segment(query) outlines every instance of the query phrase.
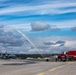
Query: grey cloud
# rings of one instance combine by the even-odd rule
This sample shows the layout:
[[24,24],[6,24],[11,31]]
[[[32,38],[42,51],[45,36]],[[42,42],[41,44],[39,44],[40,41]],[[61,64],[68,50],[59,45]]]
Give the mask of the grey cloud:
[[[6,32],[2,29],[0,29],[0,45],[2,43],[3,44],[2,47],[4,44],[4,47],[11,46],[22,46],[23,45],[23,41],[19,38],[15,37],[11,31]],[[0,27],[1,28],[3,28],[3,26]]]
[[4,36],[2,37],[0,37],[0,43],[7,44],[5,45],[12,46],[22,46],[23,45],[23,41],[19,39],[15,38],[12,38]]
[[55,32],[60,30],[59,27],[58,29],[56,25],[50,25],[50,31]]
[[58,41],[54,44],[59,44],[59,46],[64,46],[66,42],[64,41]]
[[[47,37],[35,37],[31,38],[33,37],[30,38],[33,42],[36,47],[37,47],[39,52],[42,53],[49,53],[47,54],[51,53],[49,54],[53,53],[57,53],[55,52],[59,53],[72,49],[76,49],[76,48],[75,43],[76,44],[75,41],[76,43],[76,36],[51,36]],[[59,45],[55,44],[56,45],[58,46],[47,45],[44,44],[44,40],[46,42],[50,42],[55,43],[59,41],[64,41],[66,43],[63,43],[63,42],[59,44],[59,43],[57,44]],[[31,49],[27,49],[27,55],[29,53],[33,54],[31,53],[38,53],[35,49],[34,47],[29,48]],[[74,44],[72,45],[67,44],[71,41],[73,41],[75,44]],[[30,47],[30,45],[26,46],[26,45],[23,47],[27,46],[25,47]],[[22,51],[23,46],[21,49]],[[16,48],[15,50],[17,50]],[[25,51],[25,49],[23,50]],[[61,39],[62,40],[60,40],[60,39]],[[31,51],[30,52],[30,50],[31,50]],[[40,52],[40,50],[41,50],[41,51]],[[26,53],[26,52],[25,52],[25,53]]]
[[49,46],[42,45],[37,47],[39,49],[43,49],[44,50],[49,48]]
[[14,29],[9,32],[8,33],[10,36],[11,34],[17,38],[21,38],[22,37],[20,33],[17,33],[19,32],[15,29],[14,31]]
[[76,27],[72,27],[71,30],[76,32]]
[[0,25],[0,29],[5,27],[4,26],[4,25]]
[[0,36],[2,36],[6,34],[4,30],[3,31],[4,26],[2,25],[0,25]]
[[23,42],[21,41],[17,41],[20,43],[14,42],[16,43],[8,43],[7,47],[8,46],[14,46],[14,47],[18,46],[22,46],[23,44]]
[[33,31],[39,31],[48,30],[54,32],[60,30],[59,27],[58,29],[56,25],[51,25],[38,21],[31,23],[32,32]]
[[54,44],[61,44],[65,43],[65,41],[58,41]]
[[44,42],[45,45],[54,45],[54,43],[52,42]]
[[3,36],[7,34],[3,31],[5,30],[0,29],[0,36]]
[[46,24],[42,22],[37,21],[32,23],[31,22],[32,31],[37,31],[48,30],[50,26],[49,24]]
[[63,43],[58,46],[64,46],[66,44]]
[[59,46],[64,46],[65,42],[66,41],[58,41],[56,42],[44,42],[44,45],[54,45],[59,44]]

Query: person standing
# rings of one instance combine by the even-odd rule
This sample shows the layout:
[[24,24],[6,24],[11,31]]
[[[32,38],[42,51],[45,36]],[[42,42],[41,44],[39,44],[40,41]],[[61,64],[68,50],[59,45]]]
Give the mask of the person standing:
[[55,56],[55,60],[57,63],[58,59],[58,56],[56,54]]

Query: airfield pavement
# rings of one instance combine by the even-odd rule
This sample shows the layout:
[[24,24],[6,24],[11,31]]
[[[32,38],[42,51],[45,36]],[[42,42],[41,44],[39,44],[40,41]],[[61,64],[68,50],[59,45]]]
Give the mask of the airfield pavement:
[[0,60],[0,75],[76,75],[76,62],[51,62],[41,61],[27,60]]

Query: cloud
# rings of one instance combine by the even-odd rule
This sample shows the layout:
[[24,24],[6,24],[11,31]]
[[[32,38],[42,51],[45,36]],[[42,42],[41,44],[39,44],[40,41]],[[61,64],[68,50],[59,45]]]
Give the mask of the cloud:
[[22,46],[24,43],[20,40],[15,40],[17,41],[12,42],[14,41],[7,42],[7,46],[14,46],[14,47],[18,46]]
[[61,29],[56,27],[58,26],[54,25],[50,25],[50,31],[54,31],[52,32],[57,31],[59,31]]
[[50,26],[49,24],[46,24],[42,22],[38,21],[31,23],[32,31],[37,31],[48,30]]
[[[37,50],[35,50],[35,48],[31,46],[31,44],[27,43],[27,44],[24,44],[22,46],[17,46],[16,48],[15,46],[9,46],[6,48],[7,45],[5,45],[5,48],[0,45],[0,49],[3,50],[7,49],[7,51],[10,51],[10,48],[12,52],[16,52],[17,54],[18,52],[23,51],[24,53],[27,53],[27,54],[30,53],[30,54],[33,54],[33,53],[38,53],[38,51],[41,53],[44,53],[45,54],[45,53],[56,53],[57,52],[58,53],[64,52],[64,51],[71,50],[72,49],[73,50],[74,49],[75,50],[76,49],[76,37],[73,37],[73,36],[50,36],[50,37],[36,37],[36,38],[35,37],[32,38],[32,37],[30,37],[30,40],[32,40],[32,43],[34,43],[34,44],[37,47],[38,51]],[[48,42],[54,43],[55,45],[53,45],[52,44],[50,45],[50,44],[48,44]],[[44,41],[45,41],[45,43],[47,42],[47,44],[44,44]],[[62,39],[61,41],[60,39]],[[1,45],[2,43],[0,43]],[[55,43],[57,43],[56,45]],[[66,43],[63,43],[66,42]],[[57,46],[57,45],[59,45]],[[17,51],[19,51],[17,52]],[[3,45],[4,46],[4,45]],[[26,47],[26,48],[25,48]]]
[[59,44],[59,46],[64,46],[66,42],[64,41],[58,40],[60,41],[58,41],[54,44]]
[[56,43],[50,42],[44,42],[45,45],[54,45]]
[[0,25],[0,36],[6,35],[5,31],[3,30],[4,26],[5,25]]
[[56,46],[64,46],[65,45],[65,41],[57,41],[55,42],[44,42],[44,45]]
[[61,40],[58,41],[54,44],[62,44],[66,42],[64,41],[59,41]]
[[[40,1],[42,2],[38,1],[38,2],[42,4],[37,5],[39,4],[35,5],[32,4],[34,3],[30,3],[30,5],[25,5],[27,4],[24,5],[22,0],[21,4],[19,1],[20,4],[16,4],[13,0],[14,3],[12,3],[9,5],[8,6],[9,2],[7,3],[8,7],[4,7],[0,9],[0,13],[1,17],[0,18],[1,22],[0,23],[7,25],[9,24],[10,25],[22,24],[26,22],[24,21],[27,21],[28,17],[27,19],[27,15],[29,17],[30,15],[29,22],[32,22],[33,19],[33,21],[38,20],[37,18],[39,17],[33,18],[30,16],[37,15],[42,15],[41,18],[44,14],[46,19],[47,18],[46,15],[52,15],[53,13],[53,15],[57,14],[55,15],[59,14],[63,14],[67,15],[64,13],[73,13],[74,12],[75,14],[76,10],[76,7],[75,9],[76,5],[76,1],[69,1],[63,0],[59,1],[61,0],[55,1],[57,0],[52,1],[48,0],[50,1]],[[50,22],[50,25],[58,25],[58,27],[68,27],[75,26],[76,22],[74,17],[73,21],[71,17],[71,20],[66,20],[65,22],[64,17],[67,18],[68,16],[68,15],[61,18],[64,18],[59,21],[53,21],[55,20],[51,21],[51,18],[49,22]],[[46,22],[49,18],[47,20],[43,18],[42,20],[44,20]],[[54,19],[57,18],[56,16]],[[4,3],[3,5],[5,5]],[[60,19],[59,17],[58,19]],[[61,21],[62,20],[64,21]]]
[[[76,22],[76,21],[74,16],[76,12],[76,1],[72,0],[48,0],[42,1],[44,0],[38,0],[34,2],[29,1],[24,3],[23,3],[24,1],[19,2],[17,1],[13,1],[7,0],[9,2],[0,3],[0,8],[1,6],[0,11],[0,24],[7,25],[9,25],[9,29],[6,25],[6,27],[2,27],[1,25],[0,30],[0,43],[1,41],[0,45],[2,45],[6,47],[8,46],[14,48],[15,46],[20,47],[21,45],[21,49],[23,49],[22,47],[23,43],[21,39],[23,39],[23,38],[16,35],[19,34],[15,32],[11,32],[10,30],[15,28],[19,28],[24,30],[25,31],[40,31],[48,30],[50,31],[49,33],[47,32],[49,31],[45,32],[50,35],[52,31],[57,35],[61,33],[63,33],[66,35],[65,31],[67,31],[67,35],[68,34],[68,30],[64,30],[64,32],[63,31],[59,33],[60,32],[55,33],[54,31],[56,31],[61,30],[58,28],[68,28],[75,27],[71,30],[74,31],[76,31],[76,24],[75,26]],[[36,36],[35,40],[36,38],[35,46],[36,44],[38,48],[43,50],[44,51],[45,49],[49,51],[47,52],[52,52],[53,50],[58,51],[58,48],[60,51],[60,47],[58,46],[64,47],[62,46],[66,47],[65,46],[71,47],[75,47],[76,43],[75,44],[76,40],[76,37],[75,36],[69,37],[71,36],[66,37],[62,36],[61,35],[57,37],[57,36],[52,37],[54,36],[52,35],[47,38],[46,34],[45,37],[41,37],[41,35],[39,41]],[[34,21],[39,21],[37,20],[42,21],[44,22],[37,23],[35,23],[40,25],[33,25],[33,26],[29,24],[26,24],[25,26],[25,23],[29,23],[33,22],[34,24]],[[5,30],[3,30],[4,28],[8,30],[10,32],[6,32]],[[28,47],[29,47],[31,46],[26,44],[28,43],[24,44]],[[5,0],[0,0],[0,2],[5,1],[7,1]],[[49,24],[42,23],[45,22]],[[40,36],[42,33],[40,32]],[[15,33],[14,35],[11,33]],[[70,17],[67,16],[71,15],[70,16]],[[69,34],[72,35],[72,34],[73,33]],[[37,35],[36,32],[35,34]],[[30,36],[31,37],[32,33]],[[24,25],[22,25],[23,23]],[[27,32],[23,32],[25,33]],[[18,25],[19,24],[21,25]],[[27,28],[24,28],[25,27]],[[65,42],[62,42],[63,41]],[[24,47],[25,49],[25,46]]]
[[63,43],[58,46],[64,46],[66,44]]
[[5,27],[4,26],[4,25],[0,25],[0,29]]
[[48,24],[53,25],[57,25],[58,28],[71,28],[76,26],[76,20],[74,19],[70,19],[72,20],[67,20],[57,21],[53,21],[52,23],[52,21]]
[[[44,53],[48,53],[59,52],[57,53],[62,52],[72,49],[70,48],[75,48],[76,50],[75,43],[76,45],[75,41],[76,43],[76,38],[72,36],[73,37],[67,36],[51,36],[47,37],[42,37],[30,38],[30,40],[31,38],[34,44],[38,49],[39,51],[41,48],[43,54]],[[63,40],[60,40],[61,39]]]
[[0,28],[3,28],[1,29],[0,30],[0,45],[2,42],[3,45],[10,46],[16,46],[14,47],[18,46],[22,46],[24,44],[22,40],[20,39],[22,38],[19,38],[14,35],[13,34],[11,31],[6,32],[2,29],[5,28],[1,26]]
[[[47,0],[45,4],[45,1],[44,4],[39,5],[41,4],[37,5],[27,5],[19,4],[15,5],[17,4],[12,4],[12,6],[7,7],[9,8],[4,8],[1,10],[0,11],[1,16],[3,14],[17,13],[16,12],[18,13],[21,12],[25,12],[23,11],[28,12],[26,11],[30,12],[34,11],[34,14],[42,14],[40,15],[49,14],[60,14],[72,12],[76,12],[76,9],[74,8],[73,9],[71,8],[66,10],[65,8],[67,7],[75,7],[76,6],[76,2],[66,1],[62,1],[58,0],[60,1],[55,1],[51,2],[50,0],[47,4]],[[60,8],[64,8],[65,9],[60,9]],[[31,14],[33,14],[32,12]],[[32,4],[32,3],[31,2],[31,4]],[[49,11],[49,9],[50,9],[50,10]]]
[[72,27],[71,30],[76,32],[76,27]]
[[22,46],[23,45],[23,41],[18,38],[13,37],[9,36],[0,36],[0,43],[4,44],[8,46]]
[[51,30],[49,31],[54,32],[60,30],[60,28],[56,28],[58,27],[56,25],[52,25],[44,23],[44,22],[37,21],[32,23],[31,24],[32,31],[38,31],[47,30]]

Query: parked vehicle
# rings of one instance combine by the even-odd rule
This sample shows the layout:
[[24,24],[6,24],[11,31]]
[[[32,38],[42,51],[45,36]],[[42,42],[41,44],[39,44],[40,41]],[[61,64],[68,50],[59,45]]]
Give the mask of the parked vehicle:
[[63,53],[58,55],[58,60],[61,61],[67,61],[68,60],[69,61],[76,60],[76,50],[70,50],[68,51],[67,51]]

